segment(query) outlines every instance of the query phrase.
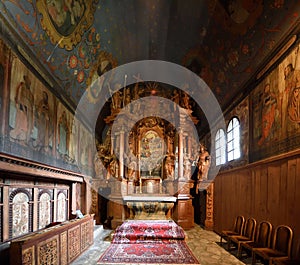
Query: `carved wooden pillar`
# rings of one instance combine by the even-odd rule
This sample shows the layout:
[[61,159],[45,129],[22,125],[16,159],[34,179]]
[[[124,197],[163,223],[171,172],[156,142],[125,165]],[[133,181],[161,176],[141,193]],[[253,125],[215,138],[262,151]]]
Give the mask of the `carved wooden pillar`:
[[188,157],[191,158],[191,147],[192,149],[191,142],[191,137],[189,136],[187,136],[187,149]]
[[182,128],[179,128],[178,137],[178,177],[181,178],[183,177],[183,133]]
[[214,193],[213,195],[214,189],[214,184],[213,182],[207,187],[206,202],[206,215],[205,224],[205,228],[209,230],[213,230],[214,225],[213,220],[213,199]]
[[115,138],[112,134],[111,136],[111,143],[110,154],[112,155],[114,152],[114,144]]

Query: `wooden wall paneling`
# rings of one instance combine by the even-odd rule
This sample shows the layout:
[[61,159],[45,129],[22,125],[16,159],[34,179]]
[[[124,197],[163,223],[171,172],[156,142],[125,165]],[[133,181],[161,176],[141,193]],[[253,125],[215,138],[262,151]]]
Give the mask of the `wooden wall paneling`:
[[296,178],[295,193],[296,191],[295,197],[295,201],[298,206],[298,208],[295,208],[294,215],[294,220],[295,224],[294,231],[294,251],[293,253],[295,258],[297,253],[297,255],[299,255],[298,250],[296,246],[298,244],[300,244],[300,227],[296,224],[299,222],[300,218],[300,212],[299,208],[300,200],[300,158],[297,158],[296,171],[297,173]]
[[253,217],[251,216],[252,214],[253,199],[252,190],[252,178],[251,173],[249,170],[245,170],[242,176],[244,180],[244,194],[240,195],[243,196],[244,196],[245,200],[243,207],[245,212],[245,216],[249,217]]
[[288,170],[287,163],[281,163],[280,168],[280,202],[278,206],[278,210],[281,214],[284,220],[288,219],[287,218],[287,206],[286,208],[287,202],[287,180]]
[[[236,216],[240,214],[240,213],[244,215],[246,219],[245,199],[245,180],[244,171],[241,172],[235,172],[235,174],[233,174],[232,182],[233,187],[234,187],[231,205],[235,205],[236,204],[238,208],[235,210],[232,209],[231,211],[234,211],[234,216]],[[236,193],[237,199],[237,201],[234,194],[235,193]]]
[[[287,195],[287,206],[286,204],[287,210],[287,215],[286,222],[290,223],[294,221],[294,217],[296,206],[297,206],[296,203],[295,199],[296,199],[295,195],[296,177],[296,159],[291,159],[286,163],[288,163],[288,167],[287,186],[287,191],[286,189]],[[298,204],[299,206],[299,201]]]
[[281,198],[280,189],[280,166],[277,164],[273,164],[268,166],[268,171],[267,196],[267,207],[268,215],[270,215],[270,219],[276,219],[280,220],[282,218],[281,214],[278,210],[278,207],[280,203],[280,196]]
[[276,225],[284,224],[289,225],[294,231],[295,239],[296,243],[300,238],[300,165],[300,152],[274,158],[262,161],[236,169],[220,172],[215,179],[214,212],[214,230],[218,233],[231,226],[234,219],[237,215],[242,214],[246,218],[253,217],[259,222],[263,220],[270,221],[275,229]]
[[260,180],[259,186],[260,194],[259,199],[260,197],[259,204],[260,204],[259,211],[258,213],[260,218],[263,216],[264,216],[268,219],[270,218],[268,208],[267,209],[268,201],[268,175],[267,168],[261,167],[263,168],[259,168],[258,176]]
[[[224,207],[224,215],[228,214],[229,215],[232,217],[233,217],[236,214],[231,211],[234,211],[238,209],[235,207],[231,207],[233,202],[233,197],[235,190],[234,186],[233,185],[233,176],[231,175],[229,176],[223,176],[224,178],[224,182],[226,179],[226,183],[222,183],[224,184],[223,188],[225,189],[225,194],[227,194],[226,198],[225,196]],[[229,227],[232,225],[233,218],[232,218],[231,219],[229,223],[228,220],[226,226]],[[224,220],[226,219],[225,216],[223,216]]]

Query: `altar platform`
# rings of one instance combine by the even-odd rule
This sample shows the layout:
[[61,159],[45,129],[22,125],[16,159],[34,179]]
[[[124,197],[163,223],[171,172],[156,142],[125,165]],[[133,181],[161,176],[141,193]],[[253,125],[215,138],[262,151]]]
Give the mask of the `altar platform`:
[[173,208],[177,198],[173,196],[160,194],[136,194],[132,195],[123,196],[124,203],[126,204],[130,212],[130,216],[129,219],[137,219],[135,220],[148,219],[154,220],[171,219],[171,209]]
[[149,201],[158,202],[176,202],[177,198],[173,196],[169,195],[158,194],[154,194],[148,195],[150,194],[135,194],[131,195],[123,196],[123,200],[126,202],[151,202]]

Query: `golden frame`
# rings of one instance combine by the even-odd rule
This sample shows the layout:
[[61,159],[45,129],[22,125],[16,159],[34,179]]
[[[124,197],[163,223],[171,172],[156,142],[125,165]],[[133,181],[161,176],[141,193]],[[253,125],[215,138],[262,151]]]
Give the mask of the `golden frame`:
[[37,0],[36,3],[38,11],[42,14],[41,25],[48,35],[52,43],[53,44],[65,49],[69,51],[76,45],[80,42],[84,33],[92,24],[94,20],[94,14],[98,0],[87,0],[82,2],[82,7],[77,0],[76,2],[77,6],[73,0],[69,5],[69,7],[65,5],[63,0],[50,1],[49,3],[46,3],[46,0]]

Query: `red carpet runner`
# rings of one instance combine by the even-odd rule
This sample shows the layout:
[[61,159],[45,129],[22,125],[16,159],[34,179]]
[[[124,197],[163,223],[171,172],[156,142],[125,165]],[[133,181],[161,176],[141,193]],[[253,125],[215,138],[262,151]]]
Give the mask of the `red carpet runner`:
[[153,220],[149,221],[145,220],[130,220],[125,222],[115,230],[115,233],[110,246],[99,259],[98,264],[182,264],[199,264],[199,263],[185,243],[185,237],[183,229],[173,221],[165,220]]

